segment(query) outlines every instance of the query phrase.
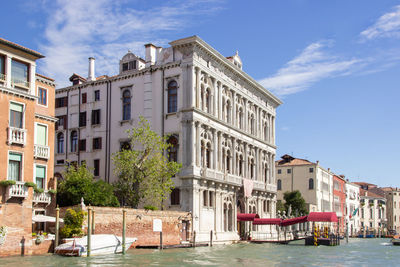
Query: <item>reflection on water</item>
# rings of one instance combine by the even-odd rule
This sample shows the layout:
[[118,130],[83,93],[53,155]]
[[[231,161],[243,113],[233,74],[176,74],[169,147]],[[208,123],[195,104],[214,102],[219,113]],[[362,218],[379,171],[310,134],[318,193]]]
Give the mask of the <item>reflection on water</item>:
[[400,266],[400,246],[392,246],[389,239],[350,239],[349,244],[342,241],[342,245],[335,247],[322,246],[318,247],[304,246],[304,241],[297,241],[289,245],[261,244],[241,244],[181,249],[152,250],[142,249],[132,249],[125,255],[112,255],[87,258],[69,258],[51,255],[43,256],[10,257],[0,259],[0,266],[16,266],[20,267],[41,266],[163,266],[227,266],[231,267],[238,266],[369,266],[376,265],[381,267],[386,266]]

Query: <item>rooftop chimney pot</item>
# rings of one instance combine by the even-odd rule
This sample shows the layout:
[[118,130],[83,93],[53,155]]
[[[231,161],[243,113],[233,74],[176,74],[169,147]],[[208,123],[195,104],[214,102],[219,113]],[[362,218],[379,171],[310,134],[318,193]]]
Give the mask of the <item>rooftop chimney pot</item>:
[[94,81],[96,80],[95,75],[95,58],[93,57],[89,57],[89,62],[88,77],[88,81]]

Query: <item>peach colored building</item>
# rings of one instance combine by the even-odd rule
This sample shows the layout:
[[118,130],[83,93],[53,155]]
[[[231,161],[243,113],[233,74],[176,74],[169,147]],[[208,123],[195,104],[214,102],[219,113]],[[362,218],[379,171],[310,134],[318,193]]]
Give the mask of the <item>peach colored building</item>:
[[[45,57],[37,52],[1,38],[0,39],[0,129],[1,133],[0,138],[0,226],[7,226],[7,233],[5,238],[0,239],[0,256],[20,254],[32,254],[34,249],[34,242],[32,242],[32,231],[44,230],[45,223],[36,223],[32,221],[32,217],[39,214],[45,214],[52,203],[52,196],[48,190],[57,188],[53,176],[54,170],[54,126],[55,122],[54,109],[55,84],[53,79],[36,73],[36,60]],[[30,183],[29,182],[36,184],[35,191]],[[9,180],[11,184],[5,184],[5,180]]]

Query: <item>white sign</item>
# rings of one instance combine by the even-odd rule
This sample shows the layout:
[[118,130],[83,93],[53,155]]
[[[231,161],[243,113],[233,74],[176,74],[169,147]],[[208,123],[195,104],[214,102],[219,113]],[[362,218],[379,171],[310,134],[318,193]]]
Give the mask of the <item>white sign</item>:
[[156,232],[162,232],[162,220],[160,219],[153,219],[153,231]]

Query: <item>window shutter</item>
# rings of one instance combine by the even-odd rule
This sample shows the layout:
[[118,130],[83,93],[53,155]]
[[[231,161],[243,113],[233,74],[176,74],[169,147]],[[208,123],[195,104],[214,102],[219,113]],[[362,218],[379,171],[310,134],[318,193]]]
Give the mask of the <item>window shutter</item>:
[[35,142],[36,144],[45,146],[46,145],[47,135],[47,127],[43,125],[36,125],[36,138]]
[[83,93],[82,96],[82,104],[85,103],[87,103],[87,93]]
[[13,153],[10,153],[9,156],[9,160],[17,161],[21,161],[22,159],[22,155]]
[[46,168],[43,166],[36,166],[36,177],[39,178],[45,178],[45,176]]
[[10,103],[10,109],[17,112],[23,112],[23,105],[14,103]]

